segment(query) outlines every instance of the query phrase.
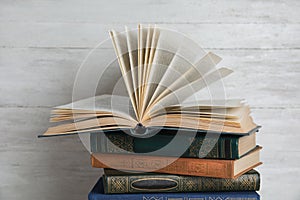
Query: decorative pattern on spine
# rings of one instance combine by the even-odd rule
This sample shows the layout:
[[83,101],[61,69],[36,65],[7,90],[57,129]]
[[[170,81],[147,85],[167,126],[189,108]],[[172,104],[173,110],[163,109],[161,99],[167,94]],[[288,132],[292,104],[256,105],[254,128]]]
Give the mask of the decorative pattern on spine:
[[117,175],[111,174],[112,175],[106,174],[103,176],[103,180],[105,191],[105,193],[113,194],[122,193],[143,193],[156,192],[154,193],[163,192],[199,192],[234,191],[258,191],[260,187],[260,175],[256,170],[252,170],[235,179],[224,179],[205,177],[181,176],[173,175],[169,175],[150,173],[146,174],[134,174],[120,175],[123,173]]

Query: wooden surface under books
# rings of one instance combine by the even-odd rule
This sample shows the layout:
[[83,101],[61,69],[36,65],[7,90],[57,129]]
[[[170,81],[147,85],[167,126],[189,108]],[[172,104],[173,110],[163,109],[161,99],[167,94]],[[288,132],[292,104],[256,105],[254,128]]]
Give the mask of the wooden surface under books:
[[[299,187],[300,165],[300,133],[300,106],[299,102],[300,68],[300,1],[296,0],[258,0],[210,1],[198,0],[174,1],[164,0],[146,1],[134,0],[120,1],[112,0],[108,1],[52,0],[1,0],[0,5],[0,127],[0,199],[19,200],[40,199],[63,200],[67,199],[78,200],[86,199],[88,193],[104,171],[90,167],[90,156],[77,136],[38,139],[37,135],[43,133],[49,125],[50,109],[55,106],[71,102],[73,83],[79,66],[92,47],[108,37],[108,29],[124,30],[124,25],[134,28],[140,23],[156,23],[184,33],[201,44],[207,51],[212,51],[223,58],[219,66],[229,67],[235,71],[232,75],[224,80],[227,96],[246,98],[251,107],[254,120],[263,127],[257,135],[258,144],[264,147],[261,153],[261,159],[264,164],[257,168],[262,177],[261,192],[262,199],[277,200],[286,199],[293,200],[300,199]],[[109,92],[115,80],[109,73],[99,89],[104,93]],[[109,50],[102,48],[103,54]],[[104,55],[98,59],[105,59]]]

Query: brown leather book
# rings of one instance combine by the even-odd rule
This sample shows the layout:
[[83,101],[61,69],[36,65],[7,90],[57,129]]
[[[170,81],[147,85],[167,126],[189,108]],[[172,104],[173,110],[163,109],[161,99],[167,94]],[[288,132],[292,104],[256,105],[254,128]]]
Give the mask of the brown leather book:
[[139,171],[150,171],[171,174],[187,175],[198,176],[213,177],[218,178],[236,178],[257,166],[261,164],[259,156],[260,150],[263,147],[257,146],[256,148],[244,156],[239,159],[233,160],[206,159],[194,158],[179,158],[174,161],[174,157],[146,156],[141,155],[119,154],[106,154],[98,153],[92,154],[91,158],[92,166],[98,168],[112,168],[120,170]]

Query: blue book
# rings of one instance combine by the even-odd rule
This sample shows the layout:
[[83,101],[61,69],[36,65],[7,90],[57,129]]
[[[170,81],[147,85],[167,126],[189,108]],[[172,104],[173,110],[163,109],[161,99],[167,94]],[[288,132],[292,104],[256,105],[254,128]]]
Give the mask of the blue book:
[[259,194],[254,191],[248,192],[216,192],[210,193],[212,192],[206,193],[208,192],[202,193],[152,193],[146,194],[148,193],[138,194],[104,194],[103,181],[101,177],[88,196],[88,200],[230,200],[259,200],[260,198]]

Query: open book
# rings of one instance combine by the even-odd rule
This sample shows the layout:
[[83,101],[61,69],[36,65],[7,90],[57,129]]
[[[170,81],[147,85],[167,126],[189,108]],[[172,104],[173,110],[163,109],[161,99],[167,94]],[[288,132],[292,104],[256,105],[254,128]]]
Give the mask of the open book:
[[128,96],[110,95],[103,95],[81,100],[65,105],[57,107],[52,111],[51,121],[63,123],[49,128],[44,134],[44,136],[91,132],[102,130],[129,129],[139,131],[148,128],[162,127],[167,128],[180,128],[196,130],[205,130],[228,133],[243,134],[251,132],[257,128],[250,115],[250,108],[242,100],[231,100],[217,99],[201,100],[195,96],[196,93],[227,76],[233,71],[226,68],[216,68],[217,64],[221,61],[220,57],[210,52],[204,54],[195,52],[194,44],[188,42],[176,41],[176,34],[164,30],[154,25],[145,27],[140,24],[137,30],[127,30],[123,32],[110,31],[111,38],[127,92]]

